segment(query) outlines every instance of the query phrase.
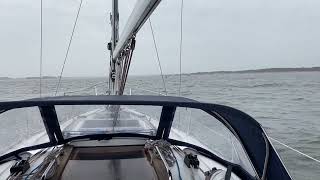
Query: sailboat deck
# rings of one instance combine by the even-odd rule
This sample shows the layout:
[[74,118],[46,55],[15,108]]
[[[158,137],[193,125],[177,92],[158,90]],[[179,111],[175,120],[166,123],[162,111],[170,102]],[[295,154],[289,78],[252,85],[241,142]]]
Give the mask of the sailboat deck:
[[71,123],[63,130],[65,136],[68,137],[77,135],[90,134],[104,133],[127,132],[137,132],[152,135],[156,133],[156,128],[151,124],[150,119],[146,116],[142,116],[139,114],[125,108],[121,108],[116,119],[113,112],[108,107],[102,107],[104,108],[99,108],[88,113],[79,116],[72,119]]
[[127,146],[123,147],[95,147],[75,148],[72,152],[69,160],[66,165],[61,177],[62,180],[65,179],[71,180],[74,179],[80,180],[85,179],[97,179],[95,180],[104,179],[121,179],[125,180],[144,179],[158,179],[156,174],[153,168],[148,161],[146,156],[143,150],[143,146]]

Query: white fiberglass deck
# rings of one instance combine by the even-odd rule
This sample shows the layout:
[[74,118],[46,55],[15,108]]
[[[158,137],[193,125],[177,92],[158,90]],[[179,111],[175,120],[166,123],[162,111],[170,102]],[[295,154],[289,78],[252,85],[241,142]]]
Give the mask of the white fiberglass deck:
[[139,133],[151,135],[155,134],[156,130],[155,126],[151,124],[149,116],[143,116],[138,113],[133,113],[125,108],[121,107],[116,122],[113,114],[110,108],[106,106],[107,107],[100,107],[100,108],[81,115],[74,118],[69,123],[69,124],[63,131],[65,137],[75,136],[88,134],[109,133],[117,133],[126,132]]

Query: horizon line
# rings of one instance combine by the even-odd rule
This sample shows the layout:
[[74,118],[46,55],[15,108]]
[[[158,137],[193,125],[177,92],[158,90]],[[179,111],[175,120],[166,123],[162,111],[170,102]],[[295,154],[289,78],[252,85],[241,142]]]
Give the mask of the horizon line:
[[[320,66],[305,67],[301,66],[303,67],[280,67],[252,69],[236,70],[229,70],[209,71],[188,72],[181,73],[183,74],[181,75],[196,74],[201,74],[222,73],[250,73],[277,72],[297,72],[316,71],[320,71]],[[39,79],[39,76],[24,76],[16,77],[4,76],[0,76],[0,79]],[[106,76],[94,75],[79,75],[74,76],[62,76],[65,78],[89,78],[87,77],[94,78],[99,78],[104,77]],[[60,77],[58,76],[49,75],[45,75],[41,77],[44,79],[54,79]],[[160,74],[158,74],[131,74],[131,76],[156,76]],[[169,73],[167,74],[163,74],[167,76],[174,75],[179,75],[179,73]]]

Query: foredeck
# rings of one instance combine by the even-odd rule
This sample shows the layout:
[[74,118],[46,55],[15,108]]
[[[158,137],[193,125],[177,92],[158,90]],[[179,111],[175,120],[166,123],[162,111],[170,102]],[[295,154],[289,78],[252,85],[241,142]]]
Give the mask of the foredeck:
[[68,126],[64,130],[63,128],[64,137],[68,138],[73,136],[93,134],[102,133],[113,133],[130,132],[141,133],[149,135],[155,135],[156,129],[154,125],[150,122],[151,118],[145,115],[141,115],[130,110],[125,107],[121,107],[117,114],[114,113],[109,106],[104,106],[85,114],[83,114],[72,119]]

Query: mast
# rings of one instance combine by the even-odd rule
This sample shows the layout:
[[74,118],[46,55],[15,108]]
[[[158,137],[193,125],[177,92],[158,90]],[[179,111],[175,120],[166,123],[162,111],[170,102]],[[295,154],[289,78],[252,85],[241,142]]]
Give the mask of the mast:
[[135,39],[136,35],[142,26],[158,5],[161,0],[137,0],[136,4],[128,20],[119,39],[119,19],[118,4],[118,0],[112,0],[112,12],[111,17],[112,33],[111,42],[107,44],[110,51],[110,63],[109,84],[109,88],[110,94],[117,95],[122,95],[124,90],[130,66],[132,56],[135,46]]
[[111,94],[115,94],[115,90],[116,72],[116,60],[112,58],[113,53],[119,38],[119,17],[118,4],[118,0],[112,0],[112,13],[110,14],[111,28],[112,26],[111,37],[111,41],[112,42],[108,43],[108,48],[110,51],[110,63],[109,82],[109,93]]

